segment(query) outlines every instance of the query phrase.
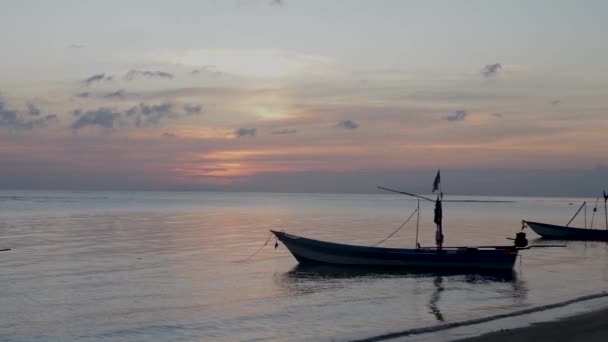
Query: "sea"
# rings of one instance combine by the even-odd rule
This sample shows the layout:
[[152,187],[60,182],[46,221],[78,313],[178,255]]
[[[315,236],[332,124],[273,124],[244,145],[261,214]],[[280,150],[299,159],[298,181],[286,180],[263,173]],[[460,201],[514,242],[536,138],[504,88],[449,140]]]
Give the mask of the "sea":
[[[527,324],[535,320],[590,310],[601,300],[577,300],[602,293],[608,286],[608,245],[603,242],[544,241],[529,229],[525,230],[531,245],[564,245],[522,250],[512,272],[493,274],[384,271],[299,266],[285,247],[269,235],[270,228],[321,240],[373,246],[400,227],[418,206],[416,199],[396,194],[326,194],[280,193],[46,191],[1,190],[0,195],[0,249],[11,248],[0,253],[0,341],[327,341],[382,340],[391,336],[404,341],[448,341],[506,327]],[[445,245],[506,245],[522,228],[522,219],[566,225],[584,200],[591,204],[570,225],[605,227],[603,204],[593,216],[594,198],[491,197],[446,195],[445,199],[470,201],[443,203]],[[422,246],[434,246],[433,202],[420,201],[419,242]],[[415,216],[381,247],[415,247],[417,225]],[[543,317],[520,313],[526,309],[542,311]],[[550,305],[567,301],[580,302],[554,309]]]

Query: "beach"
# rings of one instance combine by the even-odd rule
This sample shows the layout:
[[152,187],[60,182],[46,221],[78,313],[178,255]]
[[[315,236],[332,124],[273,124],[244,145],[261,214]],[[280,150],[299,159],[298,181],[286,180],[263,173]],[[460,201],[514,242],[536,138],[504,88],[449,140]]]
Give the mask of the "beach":
[[512,329],[507,329],[489,333],[475,337],[457,340],[453,342],[505,342],[509,341],[528,342],[544,341],[563,342],[571,342],[578,341],[595,342],[608,341],[608,307],[600,310],[564,318],[555,321],[535,323],[529,326]]

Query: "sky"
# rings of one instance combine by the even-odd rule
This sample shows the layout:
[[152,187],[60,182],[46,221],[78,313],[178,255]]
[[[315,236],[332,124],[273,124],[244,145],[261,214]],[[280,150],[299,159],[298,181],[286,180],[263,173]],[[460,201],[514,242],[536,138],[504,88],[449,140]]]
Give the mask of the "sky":
[[594,196],[608,187],[608,46],[604,41],[607,30],[608,1],[479,1],[301,0],[57,1],[4,0],[0,7],[0,189],[192,190],[369,193],[378,191],[376,185],[429,193],[436,170],[441,169],[444,192],[457,194],[565,196]]

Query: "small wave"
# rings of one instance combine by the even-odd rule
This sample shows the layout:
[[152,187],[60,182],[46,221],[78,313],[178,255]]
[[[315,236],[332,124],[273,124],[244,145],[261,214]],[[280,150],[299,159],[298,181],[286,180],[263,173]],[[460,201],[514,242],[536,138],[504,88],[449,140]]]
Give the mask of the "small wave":
[[580,302],[599,298],[608,297],[608,292],[602,291],[604,292],[579,297],[565,301],[519,310],[513,312],[485,317],[481,318],[426,327],[416,328],[380,335],[352,341],[353,342],[373,342],[420,334],[428,333],[460,327],[484,323],[500,319],[518,316],[552,309],[566,306]]

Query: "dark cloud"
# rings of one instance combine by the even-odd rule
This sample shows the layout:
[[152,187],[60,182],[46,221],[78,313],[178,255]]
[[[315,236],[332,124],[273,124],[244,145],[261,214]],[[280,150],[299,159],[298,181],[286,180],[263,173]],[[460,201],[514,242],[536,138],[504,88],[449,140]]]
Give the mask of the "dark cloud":
[[556,105],[560,104],[561,101],[558,99],[556,99],[552,101],[551,102],[552,105]]
[[114,127],[114,122],[121,118],[121,113],[112,110],[107,108],[102,107],[97,109],[84,112],[78,109],[73,112],[73,115],[79,117],[71,126],[72,129],[76,131],[82,128],[89,126],[97,126],[110,129]]
[[282,130],[278,130],[272,131],[273,136],[274,135],[281,135],[294,134],[298,131],[294,129],[280,129]]
[[[606,170],[567,169],[551,168],[535,170],[506,169],[481,169],[469,168],[449,171],[450,186],[450,194],[500,195],[523,196],[573,196],[590,197],[597,194],[597,179],[605,178]],[[379,179],[382,179],[382,184],[396,184],[396,188],[403,188],[415,193],[422,193],[429,190],[424,186],[428,183],[429,175],[434,175],[437,170],[415,170],[409,169],[338,171],[327,171],[275,172],[259,173],[248,177],[246,182],[239,182],[225,187],[226,190],[248,191],[330,193],[374,193]]]
[[121,89],[104,95],[104,98],[117,98],[121,100],[124,100],[127,96],[127,92],[123,89]]
[[255,128],[240,128],[235,131],[234,132],[235,136],[239,137],[252,136],[256,136],[257,133],[257,129]]
[[50,114],[42,117],[39,109],[32,104],[28,104],[27,115],[40,117],[38,118],[29,120],[23,117],[18,111],[7,108],[3,100],[0,97],[0,127],[6,127],[10,129],[23,130],[30,130],[37,127],[46,127],[51,122],[57,120],[57,116],[54,114]]
[[495,64],[486,65],[482,70],[481,72],[483,76],[488,77],[495,76],[502,67],[503,66],[499,63],[495,63]]
[[82,98],[87,98],[92,94],[89,92],[83,92],[75,94],[75,97]]
[[124,79],[130,81],[140,77],[149,78],[163,78],[170,79],[174,78],[174,75],[170,73],[161,71],[140,70],[136,70],[134,69],[129,71],[125,74]]
[[189,112],[178,112],[174,111],[174,105],[168,102],[158,104],[151,104],[141,103],[124,110],[120,110],[110,109],[103,107],[93,110],[86,111],[79,109],[73,111],[73,115],[79,118],[72,124],[72,129],[76,130],[88,126],[98,126],[111,129],[114,128],[116,123],[120,123],[120,126],[134,126],[138,128],[153,126],[157,126],[165,119],[172,119],[176,120],[189,115],[193,115]]
[[139,128],[149,126],[157,126],[163,118],[179,119],[180,115],[172,111],[173,105],[169,102],[156,105],[150,105],[142,103],[127,110],[125,114],[129,117],[134,117],[135,122],[135,126]]
[[68,48],[73,49],[80,49],[85,48],[85,45],[79,44],[70,44],[68,47]]
[[343,120],[339,122],[338,122],[336,126],[339,127],[350,130],[354,130],[358,128],[359,126],[360,125],[351,120]]
[[175,137],[177,136],[173,133],[166,132],[164,133],[160,136],[164,137],[173,138],[171,137]]
[[456,110],[453,114],[449,114],[444,118],[448,121],[464,121],[468,113],[464,110]]
[[17,122],[18,114],[17,116],[17,111],[6,108],[4,103],[2,99],[0,99],[0,126],[12,126],[14,122]]
[[41,112],[40,111],[34,104],[30,103],[27,104],[28,110],[28,114],[32,116],[40,116]]
[[198,104],[199,105],[189,104],[185,104],[183,107],[183,108],[188,115],[194,115],[199,114],[201,113],[203,108],[202,105]]
[[109,75],[107,77],[105,73],[100,73],[102,74],[96,74],[91,76],[84,80],[83,79],[83,83],[87,86],[89,86],[93,84],[98,82],[109,81],[113,80],[113,76]]

